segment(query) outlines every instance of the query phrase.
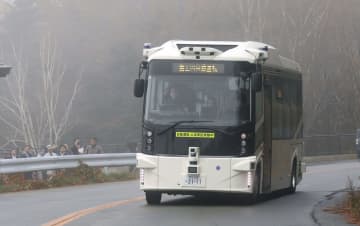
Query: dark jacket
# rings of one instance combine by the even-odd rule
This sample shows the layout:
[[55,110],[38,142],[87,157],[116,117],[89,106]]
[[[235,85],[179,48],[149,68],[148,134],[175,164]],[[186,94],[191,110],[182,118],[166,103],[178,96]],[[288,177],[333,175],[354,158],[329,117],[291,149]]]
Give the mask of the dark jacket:
[[27,158],[34,157],[31,153],[27,152],[23,152],[20,154],[20,158]]
[[70,154],[75,155],[79,155],[80,154],[78,148],[74,145],[73,145],[70,150]]
[[93,145],[88,145],[85,150],[85,153],[88,154],[100,154],[104,153],[104,152],[101,146],[99,145],[91,146]]

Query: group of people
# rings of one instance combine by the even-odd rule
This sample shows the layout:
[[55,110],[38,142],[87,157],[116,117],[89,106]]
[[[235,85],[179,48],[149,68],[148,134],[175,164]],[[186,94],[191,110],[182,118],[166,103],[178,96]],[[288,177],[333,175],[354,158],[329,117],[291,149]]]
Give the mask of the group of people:
[[61,156],[68,155],[91,154],[99,154],[104,153],[103,148],[97,144],[97,139],[98,138],[94,137],[89,139],[88,145],[82,145],[80,138],[75,138],[73,143],[71,147],[66,144],[62,144],[59,146],[54,144],[48,145],[37,150],[30,145],[25,145],[21,152],[18,147],[11,150],[8,159],[26,158],[37,157],[42,157]]
[[[38,150],[34,149],[31,145],[25,145],[21,152],[17,148],[11,150],[8,159],[26,158],[43,157],[50,157],[70,155],[91,154],[99,154],[104,153],[102,147],[97,144],[97,138],[93,137],[89,141],[87,145],[82,145],[80,138],[75,138],[73,143],[71,147],[66,144],[62,144],[59,146],[53,144],[39,149]],[[28,172],[24,173],[24,178],[28,180],[41,180],[45,179],[50,180],[56,175],[57,170],[48,170],[44,171]]]

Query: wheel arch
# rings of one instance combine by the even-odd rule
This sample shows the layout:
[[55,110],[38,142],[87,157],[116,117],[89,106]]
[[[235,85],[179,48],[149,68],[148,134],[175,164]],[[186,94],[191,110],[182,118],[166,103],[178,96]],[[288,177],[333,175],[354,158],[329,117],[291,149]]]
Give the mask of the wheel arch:
[[297,147],[293,154],[291,160],[291,162],[289,170],[289,178],[291,178],[291,174],[292,174],[293,167],[295,167],[296,173],[296,181],[298,181],[299,173],[299,156],[297,148],[298,149]]
[[263,188],[262,190],[263,186],[263,156],[262,156],[258,158],[256,163],[255,170],[256,172],[259,166],[260,168],[260,173],[259,184],[260,182],[259,192],[260,194],[264,193],[262,192]]

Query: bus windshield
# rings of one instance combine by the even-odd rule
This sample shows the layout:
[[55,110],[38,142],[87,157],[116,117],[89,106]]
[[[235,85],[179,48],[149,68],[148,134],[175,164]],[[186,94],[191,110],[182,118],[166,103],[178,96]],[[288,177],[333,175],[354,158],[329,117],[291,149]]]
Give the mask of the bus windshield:
[[[189,72],[182,74],[176,73],[172,70],[168,73],[155,73],[160,70],[150,70],[148,78],[145,113],[145,120],[157,124],[171,124],[178,121],[199,121],[199,123],[211,123],[211,125],[228,126],[236,126],[250,120],[251,99],[250,94],[251,80],[249,70],[238,71],[239,67],[234,67],[234,64],[227,63],[223,65],[216,65],[215,73],[197,73],[197,71]],[[175,63],[176,67],[179,67],[180,63]],[[228,70],[229,66],[232,70]],[[217,68],[221,69],[220,72]]]

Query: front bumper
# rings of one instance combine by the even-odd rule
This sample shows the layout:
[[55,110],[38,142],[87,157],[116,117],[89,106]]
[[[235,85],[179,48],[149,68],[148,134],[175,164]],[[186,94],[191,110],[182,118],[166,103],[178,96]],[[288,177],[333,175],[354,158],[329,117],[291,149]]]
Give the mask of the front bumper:
[[186,193],[207,192],[247,193],[251,193],[253,184],[256,162],[256,157],[254,156],[237,158],[227,157],[229,158],[209,157],[200,157],[198,163],[199,171],[196,180],[202,180],[195,184],[189,183],[189,175],[188,171],[189,161],[188,157],[184,156],[160,156],[141,154],[137,154],[137,166],[140,170],[140,189],[144,190],[161,191],[165,193]]

